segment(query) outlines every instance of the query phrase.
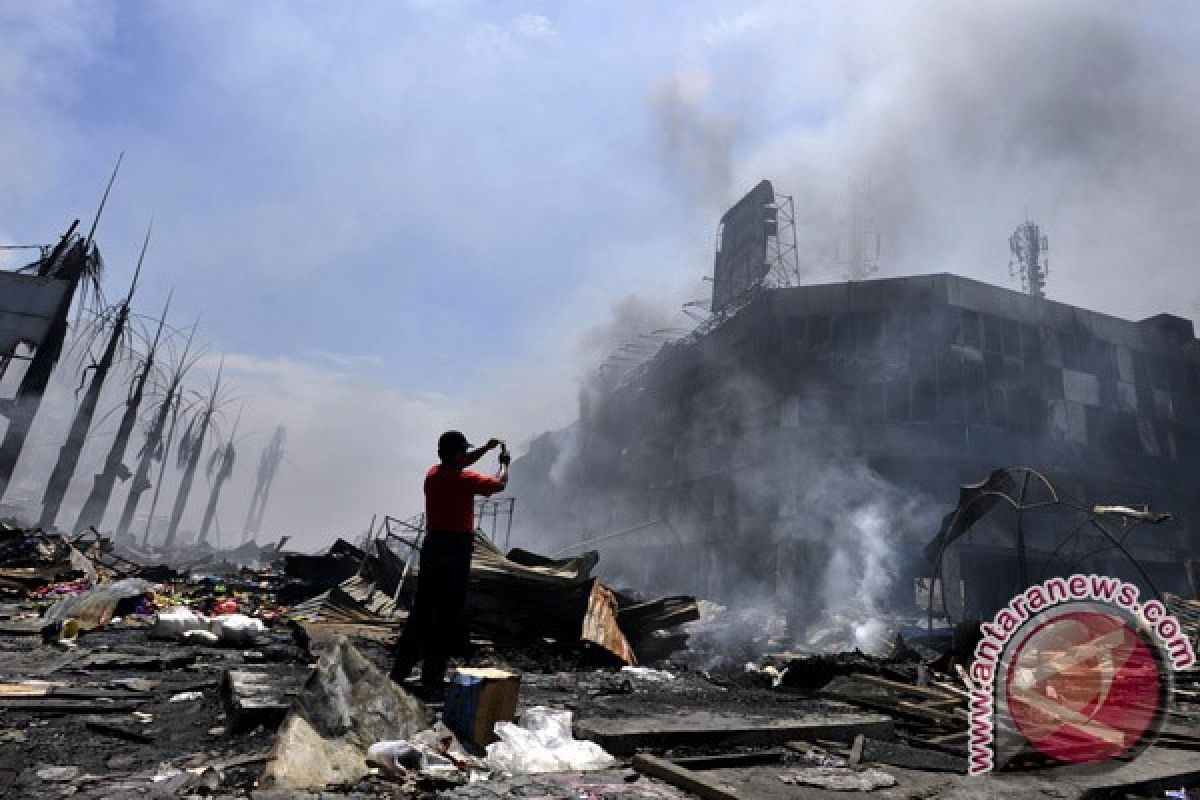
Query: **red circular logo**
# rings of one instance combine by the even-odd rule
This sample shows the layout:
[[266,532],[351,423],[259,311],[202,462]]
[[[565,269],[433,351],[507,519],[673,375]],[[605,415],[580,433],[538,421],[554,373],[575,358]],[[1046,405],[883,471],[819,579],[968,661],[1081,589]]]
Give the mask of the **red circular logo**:
[[1138,744],[1156,722],[1161,706],[1163,674],[1146,639],[1118,616],[1098,611],[1065,611],[1040,624],[1013,650],[1005,681],[1009,715],[1024,738],[1039,751],[1062,762],[1078,764],[1098,763],[1126,754]]

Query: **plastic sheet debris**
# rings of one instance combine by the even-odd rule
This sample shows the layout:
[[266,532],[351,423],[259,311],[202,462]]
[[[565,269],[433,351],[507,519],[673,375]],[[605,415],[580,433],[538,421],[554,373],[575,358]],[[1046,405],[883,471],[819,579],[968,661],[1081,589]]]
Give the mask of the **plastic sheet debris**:
[[889,773],[873,768],[858,770],[842,767],[811,767],[791,770],[778,776],[783,783],[791,785],[805,785],[823,788],[835,791],[868,791],[895,786],[897,782],[896,778]]
[[592,742],[576,740],[572,732],[572,712],[534,706],[522,715],[520,725],[507,722],[497,723],[494,730],[501,740],[487,747],[486,763],[492,768],[515,774],[530,774],[567,771],[584,771],[609,768],[617,761],[598,745]]
[[55,622],[70,618],[77,621],[81,630],[86,631],[105,626],[115,616],[133,611],[142,598],[153,594],[154,585],[142,579],[128,578],[109,584],[100,585],[85,593],[63,596],[45,612],[45,622]]

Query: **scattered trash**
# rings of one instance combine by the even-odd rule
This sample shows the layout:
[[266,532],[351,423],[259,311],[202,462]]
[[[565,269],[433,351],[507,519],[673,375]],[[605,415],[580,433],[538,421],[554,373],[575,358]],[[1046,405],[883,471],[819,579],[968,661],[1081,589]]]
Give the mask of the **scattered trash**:
[[222,615],[237,614],[239,611],[239,606],[237,600],[228,598],[215,604],[212,610],[213,615]]
[[[782,784],[865,793],[897,784],[888,769],[933,773],[950,782],[965,774],[966,702],[971,689],[958,626],[936,619],[932,632],[897,614],[877,621],[850,611],[822,612],[802,638],[788,638],[784,616],[771,608],[732,610],[682,596],[648,600],[609,588],[592,577],[595,555],[556,560],[521,550],[502,555],[489,543],[479,545],[470,580],[485,608],[471,607],[472,665],[451,676],[442,717],[433,727],[428,709],[377,669],[414,586],[394,537],[363,548],[340,540],[323,555],[292,558],[273,545],[215,552],[194,544],[170,566],[138,567],[129,539],[117,545],[93,533],[85,541],[34,531],[13,532],[0,521],[0,633],[6,678],[0,685],[0,711],[10,727],[0,730],[0,748],[27,749],[69,766],[36,763],[19,771],[13,795],[89,794],[99,787],[112,796],[238,794],[257,784],[266,797],[320,789],[331,796],[379,796],[380,781],[397,781],[384,791],[418,791],[454,799],[499,796],[682,799],[687,786],[708,786],[716,797],[738,792],[738,781],[712,771],[767,766]],[[1175,760],[1180,772],[1162,785],[1180,784],[1200,739],[1181,724],[1157,738],[1156,754]],[[1200,620],[1200,604],[1166,594],[1163,601],[1193,633]],[[1176,687],[1184,715],[1199,706],[1196,676],[1181,672]],[[893,638],[869,654],[853,649],[884,631]],[[595,771],[617,766],[612,754],[634,755],[633,770]],[[1168,800],[1190,800],[1182,787],[1161,793]],[[514,722],[519,693],[531,708]],[[819,655],[799,648],[805,641],[820,641]],[[104,777],[85,774],[103,764]]]
[[74,619],[70,617],[50,622],[43,630],[43,640],[49,643],[54,643],[66,647],[75,647],[81,629],[79,623]]
[[520,725],[507,722],[498,723],[494,731],[501,741],[487,746],[486,763],[495,769],[514,774],[530,774],[566,771],[584,771],[611,767],[617,761],[598,745],[592,742],[576,740],[572,732],[572,712],[534,706],[522,714]]

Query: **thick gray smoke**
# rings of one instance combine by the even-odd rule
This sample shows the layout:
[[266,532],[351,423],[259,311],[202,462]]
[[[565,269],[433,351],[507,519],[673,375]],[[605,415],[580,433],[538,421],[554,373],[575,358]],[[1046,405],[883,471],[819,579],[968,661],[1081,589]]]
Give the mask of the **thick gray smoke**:
[[[802,270],[810,280],[841,280],[846,274],[836,257],[851,179],[870,184],[883,274],[956,273],[1009,286],[1007,238],[1026,216],[1038,221],[1051,238],[1051,297],[1134,319],[1167,310],[1192,317],[1200,304],[1187,261],[1199,245],[1200,83],[1190,21],[1180,30],[1170,13],[1183,7],[1084,2],[997,4],[867,4],[839,10],[807,59],[819,65],[825,108],[803,124],[744,147],[735,162],[731,145],[740,126],[711,109],[722,107],[702,73],[683,72],[666,80],[651,101],[667,145],[665,163],[685,194],[719,197],[726,206],[765,176],[795,197]],[[720,519],[731,499],[779,512],[765,541],[817,538],[828,547],[820,572],[789,577],[822,606],[877,615],[894,595],[895,542],[935,529],[940,503],[906,496],[864,465],[851,443],[820,435],[804,448],[765,458],[771,446],[749,422],[780,401],[752,379],[732,371],[723,382],[724,414],[749,424],[716,438],[735,484],[713,498]],[[724,567],[712,591],[751,604],[769,602],[760,572],[770,559],[742,566],[722,536],[739,538],[761,521],[743,517],[716,534],[696,528],[684,534]],[[778,49],[807,21],[781,4],[767,13],[780,21],[748,46]],[[578,445],[604,433],[572,428],[555,466],[556,479],[571,474],[570,462],[590,457]],[[676,446],[694,454],[711,450],[715,427],[700,414]],[[584,421],[612,386],[594,381],[580,394]],[[651,404],[629,408],[627,419],[603,419],[603,425],[642,425],[637,417],[664,412]],[[815,401],[783,415],[818,420],[829,412],[824,402]],[[750,95],[763,90],[762,73],[747,71],[747,81],[722,83]],[[807,477],[783,485],[761,481],[761,472]],[[864,642],[878,633],[868,627],[856,632]],[[762,470],[741,472],[739,463],[758,463]],[[675,514],[674,527],[688,527],[686,514]]]
[[659,142],[669,177],[680,185],[682,196],[702,201],[699,205],[704,208],[715,208],[735,190],[732,182],[733,168],[733,141],[738,127],[736,119],[713,110],[708,104],[710,89],[706,76],[700,73],[679,72],[660,83],[651,95],[651,105],[661,138]]
[[1040,223],[1051,239],[1050,296],[1135,319],[1165,310],[1190,316],[1197,310],[1198,292],[1190,276],[1190,258],[1200,244],[1200,204],[1195,189],[1200,180],[1200,80],[1194,44],[1196,17],[1189,6],[1169,3],[1153,5],[1071,2],[958,3],[861,5],[836,27],[830,51],[817,55],[826,65],[831,112],[819,124],[800,126],[764,144],[736,165],[740,191],[767,175],[795,194],[802,239],[816,275],[840,276],[829,252],[851,177],[871,182],[876,222],[883,244],[882,271],[890,275],[950,271],[1009,286],[1007,236],[1027,215]]

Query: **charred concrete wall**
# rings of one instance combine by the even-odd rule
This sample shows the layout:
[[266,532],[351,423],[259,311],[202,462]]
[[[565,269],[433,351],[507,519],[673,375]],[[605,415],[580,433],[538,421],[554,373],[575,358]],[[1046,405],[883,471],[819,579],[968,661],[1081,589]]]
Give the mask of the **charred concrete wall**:
[[[958,484],[979,480],[997,465],[1029,465],[1048,472],[1062,489],[1087,502],[1142,504],[1173,513],[1176,520],[1127,542],[1165,589],[1187,590],[1183,561],[1195,551],[1200,504],[1192,479],[1200,462],[1200,351],[1190,321],[1164,315],[1135,323],[962,278],[943,274],[764,291],[717,329],[670,344],[621,385],[588,387],[582,395],[579,421],[570,430],[542,437],[514,467],[514,486],[534,524],[569,543],[652,522],[605,551],[605,559],[693,591],[712,594],[752,585],[784,591],[800,607],[819,600],[818,574],[826,579],[841,514],[872,514],[886,549],[890,603],[912,604],[914,578],[929,569],[919,551],[936,529],[935,519],[954,505]],[[1001,521],[968,539],[956,557],[965,583],[983,588],[967,596],[980,612],[1008,589],[1015,573],[1011,540]],[[1033,551],[1051,552],[1064,532],[1051,523],[1030,532]],[[1088,560],[1089,567],[1130,574],[1102,553]],[[853,524],[861,547],[875,547],[859,520]]]

